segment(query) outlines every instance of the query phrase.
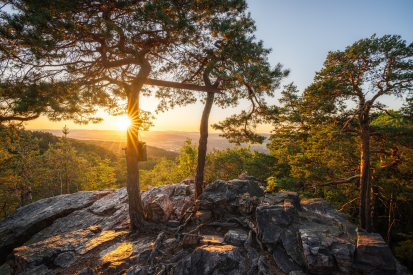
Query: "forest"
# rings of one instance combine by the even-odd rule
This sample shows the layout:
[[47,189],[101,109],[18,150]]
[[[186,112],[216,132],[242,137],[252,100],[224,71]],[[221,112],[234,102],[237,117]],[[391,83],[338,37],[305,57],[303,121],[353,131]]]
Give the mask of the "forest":
[[[312,83],[301,92],[294,83],[282,85],[291,72],[280,64],[269,64],[271,50],[255,38],[256,27],[244,0],[227,0],[218,5],[210,1],[79,1],[21,1],[0,1],[12,5],[15,12],[1,11],[0,46],[0,218],[4,218],[18,208],[44,198],[81,191],[127,187],[129,199],[130,229],[135,232],[146,222],[140,192],[150,187],[180,182],[187,177],[194,177],[196,201],[206,186],[217,180],[231,180],[244,173],[268,181],[267,192],[297,191],[301,198],[325,198],[336,209],[347,213],[354,224],[367,231],[380,233],[393,252],[404,265],[413,268],[413,110],[413,43],[408,43],[399,35],[392,34],[362,38],[341,50],[330,49],[321,68],[316,72]],[[144,110],[140,98],[151,96],[158,100],[157,113],[201,101],[203,105],[198,141],[186,140],[178,155],[153,148],[154,155],[148,147],[148,161],[141,161],[139,133],[152,128],[154,114]],[[127,144],[124,153],[115,152],[99,146],[70,138],[70,128],[62,128],[64,137],[58,138],[48,133],[25,130],[24,123],[43,116],[52,121],[70,120],[80,124],[99,123],[103,120],[96,115],[98,108],[114,115],[128,114],[132,124],[127,131]],[[261,124],[272,125],[268,154],[253,151],[248,147],[207,152],[208,132],[211,127],[232,143],[262,144],[265,138],[256,131]],[[222,108],[237,106],[246,101],[251,107],[211,125],[209,119],[213,105]],[[382,102],[401,100],[403,107],[392,109]],[[278,104],[269,104],[268,99],[281,94]],[[156,86],[156,90],[148,89],[147,85]]]

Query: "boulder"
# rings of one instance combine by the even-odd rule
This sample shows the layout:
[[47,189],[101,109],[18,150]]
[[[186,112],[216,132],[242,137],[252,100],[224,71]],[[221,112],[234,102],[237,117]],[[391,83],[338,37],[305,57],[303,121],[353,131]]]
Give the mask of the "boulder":
[[142,193],[142,200],[144,207],[149,203],[156,199],[159,195],[165,195],[168,197],[169,197],[174,194],[175,189],[175,185],[171,184],[167,185],[164,185],[153,188],[146,192]]
[[354,266],[359,270],[365,272],[371,273],[377,270],[379,273],[382,272],[396,273],[396,262],[390,249],[383,239],[380,234],[374,233],[367,233],[362,229],[358,229],[357,232],[358,238],[357,242],[356,253],[354,261]]
[[[311,230],[305,229],[300,229],[301,240],[306,261],[307,266],[309,271],[316,274],[331,274],[334,268],[334,257],[332,253],[329,248],[330,244],[328,240],[324,240],[315,232]],[[321,237],[329,238],[325,235]]]
[[266,187],[267,186],[267,182],[266,181],[255,177],[244,173],[244,174],[239,175],[238,178],[239,180],[243,180],[256,181],[259,185],[260,186]]
[[181,183],[183,183],[187,185],[193,184],[195,181],[195,179],[191,177],[188,177],[184,179]]
[[342,212],[339,211],[333,208],[332,208],[330,203],[321,198],[314,198],[316,199],[312,199],[306,200],[301,202],[301,207],[302,209],[311,213],[316,214],[324,218],[331,219],[337,222],[347,222],[348,220],[348,216]]
[[127,270],[126,275],[146,275],[146,269],[143,267],[139,265],[136,265]]
[[120,232],[110,231],[101,231],[101,228],[97,226],[93,226],[88,228],[79,230],[54,237],[48,239],[31,245],[19,247],[13,250],[12,254],[7,257],[7,262],[10,266],[11,274],[18,274],[25,271],[30,270],[37,266],[43,265],[47,265],[54,262],[58,258],[60,254],[71,251],[75,253],[75,255],[81,256],[92,250],[113,240],[120,236],[125,235],[127,231]]
[[185,234],[183,238],[183,248],[194,247],[198,244],[201,238],[199,235],[191,234]]
[[156,222],[166,222],[169,218],[173,211],[173,206],[171,200],[170,200],[168,195],[164,194],[159,194],[155,197],[154,197],[153,201],[147,202],[145,209],[147,214],[147,218],[151,221]]
[[201,210],[197,211],[195,215],[198,220],[202,223],[204,223],[211,219],[212,217],[212,211],[210,210]]
[[242,247],[247,240],[248,236],[248,234],[245,230],[241,229],[231,229],[225,234],[224,239],[224,241],[229,244],[236,246]]
[[293,271],[304,271],[303,267],[299,265],[288,256],[286,252],[277,246],[273,249],[273,257],[278,267],[284,272],[288,274]]
[[263,203],[267,203],[271,205],[284,205],[284,201],[287,200],[291,202],[291,203],[296,209],[300,209],[300,200],[297,192],[286,191],[282,191],[274,194],[265,194],[265,196],[263,200]]
[[141,261],[146,261],[152,251],[152,245],[155,241],[155,237],[144,237],[132,243],[132,247],[131,262],[133,263],[137,263]]
[[260,187],[256,181],[243,180],[239,180],[235,179],[230,181],[229,182],[237,192],[240,195],[245,193],[249,193],[252,198],[254,196],[258,198],[264,196],[264,190]]
[[243,257],[239,248],[229,245],[218,246],[212,245],[210,246],[203,246],[196,248],[192,254],[179,261],[173,268],[171,274],[175,275],[188,274],[186,275],[197,274],[201,275],[214,274],[240,275],[245,273],[245,258]]
[[227,206],[227,202],[237,199],[237,192],[231,185],[224,181],[218,180],[206,186],[203,192],[199,197],[195,204],[198,210],[204,209],[209,210],[217,208],[221,208],[225,209]]
[[20,275],[53,275],[54,273],[53,271],[48,269],[45,265],[41,265],[33,268],[24,272],[20,273]]
[[50,225],[59,218],[64,217],[77,210],[85,208],[89,206],[99,199],[113,192],[109,190],[105,190],[101,191],[87,191],[64,195],[43,199],[22,207],[18,209],[7,217],[0,221],[0,264],[4,263],[8,254],[15,248],[23,244],[27,241],[34,235]]
[[179,262],[179,261],[193,253],[194,249],[190,248],[186,249],[185,249],[176,254],[172,257],[170,261],[171,263],[175,263]]
[[105,271],[113,270],[118,271],[129,264],[130,258],[133,252],[133,247],[132,243],[128,242],[123,242],[115,245],[101,253],[100,265],[99,269],[100,273],[108,273]]
[[172,195],[175,196],[189,196],[191,191],[189,186],[183,183],[179,184],[176,184],[175,187],[174,191]]
[[302,266],[306,266],[306,264],[304,254],[300,246],[300,241],[298,235],[298,231],[294,229],[290,228],[288,228],[281,237],[283,246],[285,248],[285,252],[297,263]]
[[76,274],[78,275],[95,275],[94,271],[90,268],[88,267],[84,269],[83,269]]
[[239,210],[242,215],[250,215],[254,213],[257,206],[259,202],[257,198],[258,197],[251,197],[249,193],[244,193],[241,197],[239,201]]
[[257,224],[261,238],[263,242],[268,243],[276,244],[278,241],[282,233],[287,229],[291,222],[291,219],[287,213],[285,212],[283,207],[277,206],[259,205],[256,210],[256,218]]
[[0,275],[10,275],[10,266],[6,263],[0,266]]
[[335,239],[331,247],[332,254],[334,255],[335,260],[336,260],[339,271],[344,274],[351,274],[353,269],[353,262],[355,251],[355,246],[351,243],[343,239],[341,239],[335,238]]
[[55,265],[60,267],[65,268],[69,267],[70,265],[76,261],[76,258],[74,253],[72,252],[66,252],[62,253],[58,256],[55,258],[54,263]]
[[218,180],[208,185],[198,199],[195,204],[198,210],[206,209],[207,210],[214,210],[218,212],[225,210],[231,213],[236,213],[239,208],[239,197],[243,194],[248,193],[252,196],[260,197],[263,196],[264,192],[259,186],[257,182],[251,181],[235,180],[228,182]]

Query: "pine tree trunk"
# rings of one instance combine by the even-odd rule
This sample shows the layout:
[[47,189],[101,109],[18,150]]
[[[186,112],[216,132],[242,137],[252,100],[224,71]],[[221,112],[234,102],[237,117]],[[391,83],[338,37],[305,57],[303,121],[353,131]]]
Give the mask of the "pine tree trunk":
[[126,160],[127,164],[127,190],[129,198],[129,211],[131,226],[131,230],[134,231],[138,230],[143,224],[145,219],[141,197],[140,193],[139,178],[138,153],[138,146],[139,142],[138,137],[138,132],[139,126],[137,121],[139,118],[139,94],[142,88],[144,81],[149,75],[151,68],[148,61],[144,60],[144,63],[141,68],[137,78],[132,84],[131,90],[128,93],[128,115],[131,120],[131,125],[127,132]]
[[359,209],[360,215],[359,223],[361,228],[365,229],[369,232],[371,232],[371,212],[370,195],[371,189],[370,182],[371,184],[370,175],[370,135],[368,118],[364,117],[360,124],[361,140],[361,149],[360,182],[360,205]]
[[379,190],[377,186],[373,186],[372,189],[371,193],[372,195],[371,202],[372,200],[371,220],[372,228],[372,232],[378,232],[378,224],[379,206]]
[[195,200],[200,196],[203,190],[204,175],[204,171],[206,155],[207,151],[208,131],[208,122],[211,109],[213,104],[214,98],[215,93],[209,93],[208,91],[207,97],[202,116],[200,126],[200,135],[198,149],[198,157],[196,170],[195,175]]
[[389,204],[389,209],[388,222],[388,226],[387,239],[386,241],[389,246],[391,246],[392,238],[392,229],[394,221],[394,204],[395,202],[394,195],[392,192]]

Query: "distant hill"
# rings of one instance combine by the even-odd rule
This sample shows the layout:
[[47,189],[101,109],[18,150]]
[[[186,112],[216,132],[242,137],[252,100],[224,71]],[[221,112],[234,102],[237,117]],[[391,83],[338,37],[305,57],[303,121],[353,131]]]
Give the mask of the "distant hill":
[[[123,148],[127,147],[126,146],[126,141],[124,142],[109,141],[95,140],[82,140],[81,142],[88,144],[99,146],[103,147],[109,150],[111,150],[117,153],[124,154]],[[147,153],[149,157],[165,157],[169,159],[175,159],[178,155],[178,153],[173,151],[169,151],[164,149],[155,147],[153,146],[147,145]]]
[[[118,154],[123,154],[124,152],[122,148],[126,147],[126,141],[122,142],[111,141],[93,140],[81,140],[71,137],[69,139],[77,151],[88,154],[94,154],[98,156],[102,159],[108,158],[112,161],[114,161],[118,158]],[[59,138],[55,133],[51,133],[46,131],[32,131],[33,136],[39,139],[39,145],[41,152],[45,151],[49,148],[49,144],[54,144],[58,142]],[[147,146],[148,157],[165,157],[169,159],[174,159],[178,156],[177,152],[170,151],[152,146]],[[69,136],[74,136],[70,132]],[[60,130],[61,136],[63,135]]]
[[[140,139],[145,142],[150,146],[164,149],[168,151],[178,152],[187,138],[191,139],[197,143],[199,138],[199,132],[165,131],[148,131],[140,134]],[[90,144],[93,141],[99,141],[99,145],[104,144],[105,147],[109,147],[114,151],[119,152],[126,142],[126,135],[125,131],[107,130],[70,130],[69,137],[74,139],[87,140]],[[212,151],[213,149],[224,150],[228,148],[233,148],[236,146],[230,143],[224,138],[219,136],[219,133],[210,133],[208,140],[208,152]],[[270,141],[266,140],[263,145],[251,145],[251,149],[260,152],[269,153],[265,145]],[[57,136],[62,136],[61,130],[41,130],[43,131],[51,133]],[[261,134],[269,138],[270,134]],[[103,143],[103,141],[110,142],[112,143]],[[248,145],[242,144],[243,148]]]

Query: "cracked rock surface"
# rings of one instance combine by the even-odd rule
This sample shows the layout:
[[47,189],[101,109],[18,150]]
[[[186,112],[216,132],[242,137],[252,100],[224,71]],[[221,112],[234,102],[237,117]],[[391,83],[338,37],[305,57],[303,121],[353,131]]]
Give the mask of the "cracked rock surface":
[[[138,233],[129,232],[128,199],[126,188],[71,194],[36,202],[18,210],[0,223],[2,247],[4,255],[3,262],[8,263],[0,267],[0,275],[32,274],[143,275],[171,275],[270,274],[335,274],[355,274],[359,275],[376,274],[400,274],[402,267],[395,260],[389,248],[379,234],[370,234],[350,223],[346,215],[332,208],[329,203],[321,199],[301,201],[297,193],[287,191],[266,195],[261,187],[265,182],[246,175],[242,175],[237,179],[229,182],[217,181],[208,185],[198,200],[194,202],[193,180],[189,178],[178,184],[171,184],[152,188],[142,194],[144,208],[149,210],[148,223],[140,229]],[[33,226],[44,220],[48,221],[34,230]],[[25,236],[24,241],[13,241],[17,236]],[[64,204],[58,204],[55,200],[60,197]]]

